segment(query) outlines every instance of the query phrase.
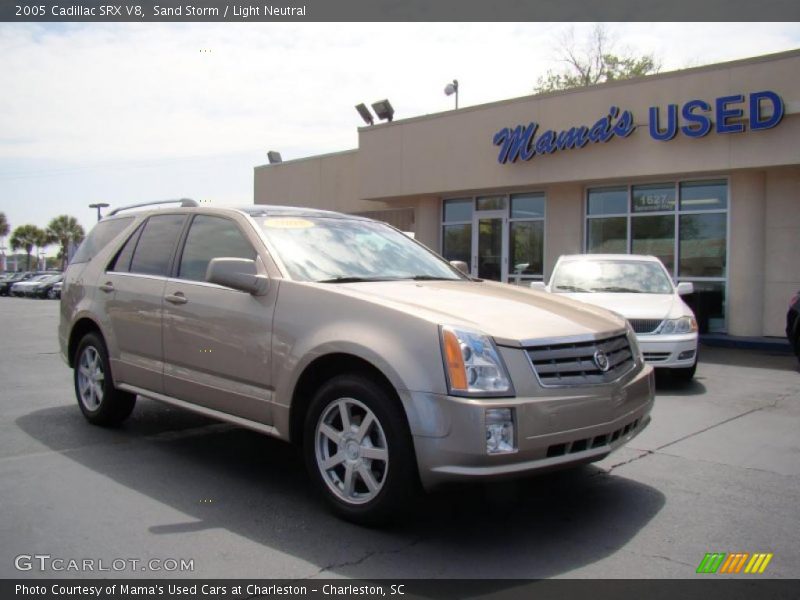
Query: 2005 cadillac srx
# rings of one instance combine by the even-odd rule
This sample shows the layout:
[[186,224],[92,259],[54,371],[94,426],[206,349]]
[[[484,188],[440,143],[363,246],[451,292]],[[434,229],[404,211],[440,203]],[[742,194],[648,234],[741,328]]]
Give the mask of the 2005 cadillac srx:
[[207,208],[185,199],[178,208],[117,209],[95,227],[68,267],[63,285],[59,334],[62,353],[73,370],[79,408],[92,424],[115,426],[131,414],[138,394],[301,444],[312,479],[339,516],[372,524],[392,516],[416,492],[448,481],[491,479],[598,461],[640,432],[648,423],[654,397],[653,369],[644,364],[634,333],[623,318],[604,309],[520,287],[472,279],[416,241],[384,223],[348,215],[289,207]]

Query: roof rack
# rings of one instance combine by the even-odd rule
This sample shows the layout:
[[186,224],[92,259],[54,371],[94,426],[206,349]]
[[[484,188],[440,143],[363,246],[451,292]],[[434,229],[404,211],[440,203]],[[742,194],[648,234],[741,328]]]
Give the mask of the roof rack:
[[112,216],[122,211],[137,208],[154,205],[176,203],[180,203],[181,207],[198,207],[199,205],[197,201],[187,198],[182,198],[180,199],[163,200],[140,203],[117,208],[111,211],[107,216]]

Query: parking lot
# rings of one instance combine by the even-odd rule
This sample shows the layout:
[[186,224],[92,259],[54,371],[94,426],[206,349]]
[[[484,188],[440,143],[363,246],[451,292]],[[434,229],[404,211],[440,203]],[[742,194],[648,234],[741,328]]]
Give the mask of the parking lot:
[[[703,347],[696,381],[686,388],[660,378],[652,423],[632,444],[595,465],[525,480],[454,488],[429,496],[404,525],[382,530],[365,529],[336,520],[312,493],[299,452],[286,444],[141,398],[131,419],[119,430],[106,430],[88,425],[79,412],[72,389],[72,373],[59,357],[57,337],[58,301],[0,298],[0,538],[0,577],[172,576],[259,578],[353,577],[360,578],[460,577],[501,578],[691,578],[706,552],[770,552],[774,555],[763,577],[797,578],[800,566],[800,376],[794,356]],[[192,560],[193,571],[142,571],[140,566],[109,573],[15,569],[15,556],[38,554],[77,560]]]

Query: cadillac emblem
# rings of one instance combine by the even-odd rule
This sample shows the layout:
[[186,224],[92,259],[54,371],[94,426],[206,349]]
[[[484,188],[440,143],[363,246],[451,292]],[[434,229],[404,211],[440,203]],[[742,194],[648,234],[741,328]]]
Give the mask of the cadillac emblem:
[[610,364],[607,355],[601,350],[597,350],[594,354],[593,359],[595,364],[600,371],[605,373],[609,370]]

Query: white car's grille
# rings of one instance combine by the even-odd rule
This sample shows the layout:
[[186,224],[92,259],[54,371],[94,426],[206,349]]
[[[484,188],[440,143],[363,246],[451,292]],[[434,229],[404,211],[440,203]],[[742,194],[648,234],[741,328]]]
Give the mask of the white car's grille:
[[601,339],[587,341],[556,343],[526,348],[534,370],[542,386],[601,384],[613,381],[624,375],[634,367],[634,360],[626,334],[622,333]]
[[637,334],[648,334],[656,331],[663,321],[662,319],[629,319],[630,323]]

